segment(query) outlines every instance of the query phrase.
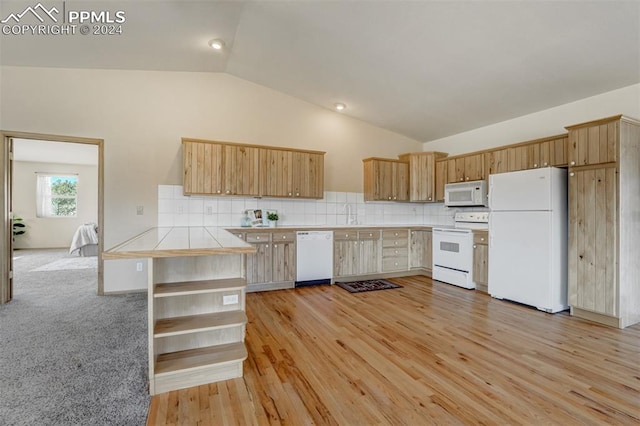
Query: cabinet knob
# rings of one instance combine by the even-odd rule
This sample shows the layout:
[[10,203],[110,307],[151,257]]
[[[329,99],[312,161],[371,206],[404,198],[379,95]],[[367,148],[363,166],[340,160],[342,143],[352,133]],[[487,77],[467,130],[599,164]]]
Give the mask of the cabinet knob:
[[460,177],[460,181],[463,181],[465,179],[461,178]]
[[534,163],[534,168],[537,168],[538,166],[538,164],[536,163]]
[[290,192],[289,191],[288,196],[292,196],[292,193]]
[[546,167],[548,164],[547,162],[544,162],[543,165],[544,166]]
[[390,196],[389,195],[388,200],[391,200],[393,198]]
[[345,234],[345,238],[348,238],[349,236],[349,234]]
[[300,196],[300,195],[297,191],[296,196]]
[[260,238],[260,236],[257,236],[256,239],[259,240]]
[[395,254],[398,254],[398,250],[395,250]]
[[571,161],[570,164],[571,165],[575,165],[576,164],[575,161]]
[[466,177],[467,182],[469,179],[469,177]]
[[431,201],[432,199],[432,197],[428,197],[428,201]]
[[277,248],[279,246],[276,244],[274,244],[274,248]]
[[394,245],[397,245],[399,243],[396,241],[395,240]]
[[576,174],[574,172],[570,172],[569,175],[570,176],[572,177]]
[[267,243],[266,248],[269,248],[269,245]]
[[398,262],[394,262],[394,266],[398,266]]
[[221,190],[217,190],[217,193],[220,194],[221,192]]
[[286,236],[284,235],[283,234],[282,239],[286,239]]
[[224,193],[229,194],[232,192],[229,190],[228,190]]
[[473,248],[475,249],[478,247],[475,245],[473,245]]
[[484,241],[486,239],[483,237],[481,237],[481,241]]

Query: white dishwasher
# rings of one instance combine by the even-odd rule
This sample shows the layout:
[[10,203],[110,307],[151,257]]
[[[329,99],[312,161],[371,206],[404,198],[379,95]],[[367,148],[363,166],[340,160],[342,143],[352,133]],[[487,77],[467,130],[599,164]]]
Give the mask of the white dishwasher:
[[332,279],[333,271],[333,231],[297,231],[296,252],[296,287],[319,284],[330,284]]

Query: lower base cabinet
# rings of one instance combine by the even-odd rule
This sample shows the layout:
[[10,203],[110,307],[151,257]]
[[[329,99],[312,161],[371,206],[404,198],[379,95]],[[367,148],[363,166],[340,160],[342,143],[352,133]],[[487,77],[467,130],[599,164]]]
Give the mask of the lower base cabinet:
[[409,256],[408,241],[409,231],[406,229],[389,229],[382,231],[382,272],[391,272],[407,270],[409,269]]
[[380,230],[342,230],[334,232],[334,277],[341,277],[380,273]]
[[412,230],[410,233],[410,247],[409,268],[413,270],[418,269],[426,272],[431,275],[433,262],[432,257],[432,230]]
[[474,231],[473,238],[474,236],[473,253],[473,280],[476,285],[476,290],[488,293],[488,256],[489,252],[488,247],[488,231]]
[[246,255],[246,269],[247,291],[268,290],[291,287],[296,277],[296,233],[289,231],[279,231],[277,232],[247,232],[245,240],[256,248],[256,253]]

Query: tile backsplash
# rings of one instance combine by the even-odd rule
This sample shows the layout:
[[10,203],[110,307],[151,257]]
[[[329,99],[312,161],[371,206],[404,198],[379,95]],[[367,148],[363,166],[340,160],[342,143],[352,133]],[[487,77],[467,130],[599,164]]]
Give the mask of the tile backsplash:
[[184,196],[182,185],[158,185],[158,226],[240,226],[244,210],[250,209],[277,210],[280,217],[277,226],[346,225],[435,224],[442,225],[453,224],[453,216],[455,212],[463,209],[447,208],[441,203],[406,203],[384,202],[365,202],[363,193],[325,191],[323,200],[282,199],[242,197]]

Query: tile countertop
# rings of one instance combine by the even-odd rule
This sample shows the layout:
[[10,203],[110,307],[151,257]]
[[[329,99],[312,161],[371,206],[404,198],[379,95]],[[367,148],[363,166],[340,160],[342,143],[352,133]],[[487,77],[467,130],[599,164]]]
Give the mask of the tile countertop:
[[434,227],[442,227],[443,225],[424,224],[420,225],[414,224],[395,224],[393,225],[311,225],[307,226],[303,225],[290,225],[274,227],[225,227],[223,228],[231,232],[262,231],[279,231],[277,230],[291,231],[322,230],[360,229],[412,229],[416,230],[425,229],[430,229]]
[[103,259],[152,258],[166,257],[197,256],[225,254],[236,254],[253,253],[257,250],[251,245],[243,241],[222,227],[159,227],[150,229],[102,253]]
[[344,225],[304,226],[300,225],[273,227],[160,227],[152,228],[134,237],[103,252],[102,255],[105,260],[114,259],[171,257],[253,253],[257,250],[252,245],[241,240],[233,233],[240,232],[263,232],[321,230],[364,229],[395,229],[428,230],[443,225],[421,224],[397,224],[393,225]]

